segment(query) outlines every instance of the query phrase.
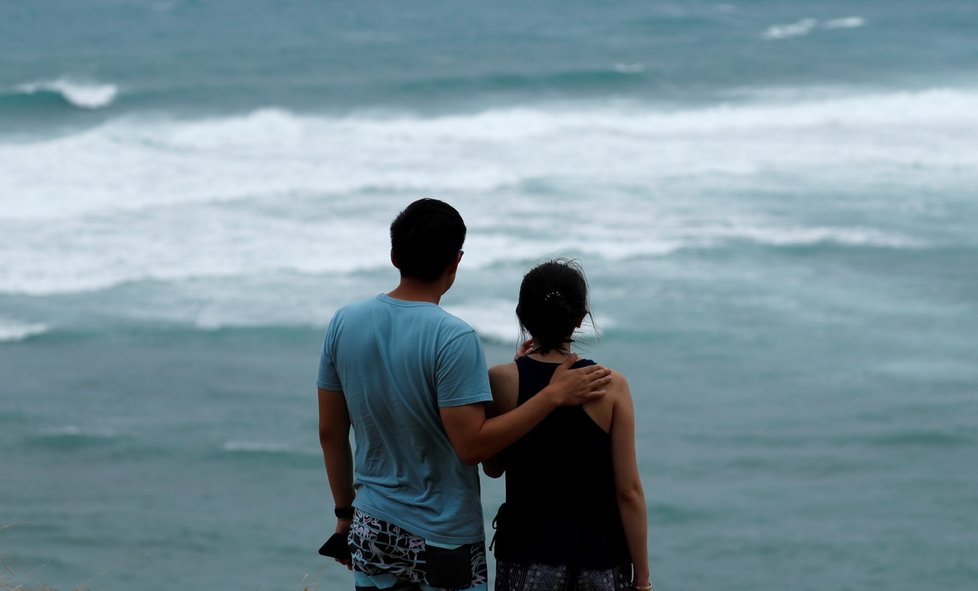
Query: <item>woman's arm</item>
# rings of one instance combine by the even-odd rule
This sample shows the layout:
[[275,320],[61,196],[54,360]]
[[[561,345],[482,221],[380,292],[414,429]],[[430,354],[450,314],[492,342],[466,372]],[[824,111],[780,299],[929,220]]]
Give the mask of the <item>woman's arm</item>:
[[[489,368],[489,381],[494,401],[487,407],[487,417],[492,418],[513,410],[516,406],[518,394],[518,370],[515,363],[500,365]],[[506,471],[498,454],[482,462],[484,474],[492,478],[499,478]]]
[[613,371],[612,393],[615,397],[611,433],[613,464],[619,510],[633,566],[633,586],[643,587],[649,584],[650,574],[648,558],[647,525],[647,511],[644,491],[638,470],[635,441],[635,413],[631,395],[626,379],[620,374]]

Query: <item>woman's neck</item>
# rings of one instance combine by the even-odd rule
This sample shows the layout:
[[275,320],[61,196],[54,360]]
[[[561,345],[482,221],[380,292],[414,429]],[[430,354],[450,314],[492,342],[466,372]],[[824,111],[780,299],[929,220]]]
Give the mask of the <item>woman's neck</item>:
[[544,353],[538,351],[532,352],[529,356],[537,361],[559,363],[572,354],[569,343],[562,349],[552,349]]

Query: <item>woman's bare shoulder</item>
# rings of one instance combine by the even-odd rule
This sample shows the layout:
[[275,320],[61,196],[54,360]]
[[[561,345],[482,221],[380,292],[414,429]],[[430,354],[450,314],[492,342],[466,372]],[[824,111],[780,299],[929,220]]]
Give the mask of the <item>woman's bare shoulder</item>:
[[631,394],[629,384],[625,376],[620,372],[612,368],[608,368],[611,372],[611,382],[606,389],[609,397],[616,401],[631,401]]
[[491,378],[494,376],[501,378],[516,376],[518,376],[518,370],[515,362],[508,362],[510,363],[501,364],[490,367],[488,371]]
[[608,368],[611,372],[612,384],[616,386],[624,389],[628,389],[628,382],[625,376],[620,372],[612,368]]
[[515,408],[517,399],[519,384],[519,373],[515,362],[511,362],[494,366],[488,369],[490,386],[494,400],[493,406],[496,413],[499,414]]

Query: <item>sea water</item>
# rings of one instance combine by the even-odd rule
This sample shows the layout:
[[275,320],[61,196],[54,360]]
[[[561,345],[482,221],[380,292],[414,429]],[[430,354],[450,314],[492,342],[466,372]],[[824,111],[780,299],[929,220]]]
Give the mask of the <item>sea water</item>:
[[[978,87],[974,38],[978,14],[972,2],[717,2],[369,3],[158,0],[42,1],[0,5],[0,583],[73,589],[344,589],[352,585],[348,572],[315,553],[335,524],[317,439],[314,380],[323,328],[340,304],[391,289],[398,279],[388,260],[387,226],[401,208],[422,195],[446,199],[459,209],[470,228],[458,281],[441,303],[480,331],[491,364],[508,361],[520,337],[512,311],[523,271],[549,256],[577,257],[589,275],[595,321],[577,340],[583,353],[626,374],[636,401],[639,462],[649,503],[650,558],[657,589],[973,589],[978,587]],[[501,482],[482,479],[487,525],[503,497]]]

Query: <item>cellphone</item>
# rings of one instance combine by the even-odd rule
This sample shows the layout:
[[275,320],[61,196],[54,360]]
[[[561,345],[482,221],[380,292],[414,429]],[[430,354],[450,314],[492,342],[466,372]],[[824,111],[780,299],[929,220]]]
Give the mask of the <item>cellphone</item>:
[[318,553],[321,555],[334,558],[342,561],[351,559],[351,553],[347,541],[347,534],[343,533],[335,533],[319,548]]

